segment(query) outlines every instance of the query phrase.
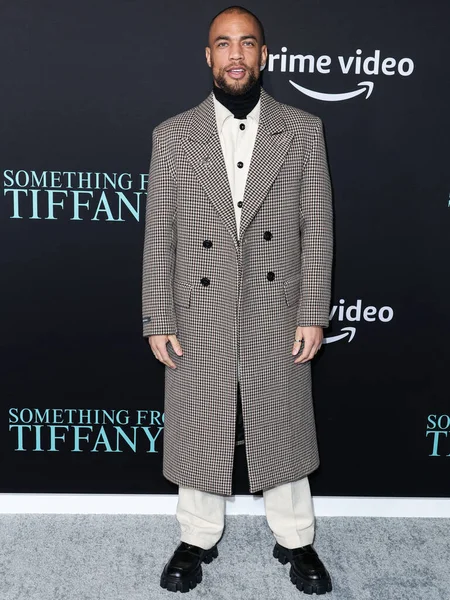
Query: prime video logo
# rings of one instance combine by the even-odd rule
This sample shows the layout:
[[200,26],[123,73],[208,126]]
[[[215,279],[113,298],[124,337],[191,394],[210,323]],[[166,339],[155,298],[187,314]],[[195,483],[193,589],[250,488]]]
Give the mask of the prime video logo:
[[[330,322],[334,319],[341,323],[344,322],[351,322],[358,323],[362,321],[369,322],[375,322],[377,321],[385,323],[393,320],[394,312],[391,306],[385,306],[378,308],[370,305],[363,308],[362,300],[358,299],[354,305],[345,306],[345,299],[340,299],[338,305],[334,305],[330,313]],[[347,339],[348,344],[354,339],[356,333],[356,326],[347,326],[341,328],[341,334],[330,336],[324,336],[323,343],[331,343]]]
[[[411,58],[405,57],[398,59],[391,57],[381,57],[381,50],[377,49],[365,57],[361,49],[357,49],[354,56],[339,55],[334,59],[328,55],[321,55],[317,57],[311,54],[287,54],[287,46],[282,46],[280,54],[269,54],[267,70],[294,73],[312,73],[327,74],[336,71],[343,75],[351,75],[365,77],[371,77],[380,75],[409,77],[414,72],[414,63]],[[289,83],[301,93],[318,100],[331,102],[344,101],[359,95],[365,95],[365,99],[369,98],[374,88],[374,82],[370,80],[364,80],[357,83],[355,89],[333,93],[306,88],[290,78]]]

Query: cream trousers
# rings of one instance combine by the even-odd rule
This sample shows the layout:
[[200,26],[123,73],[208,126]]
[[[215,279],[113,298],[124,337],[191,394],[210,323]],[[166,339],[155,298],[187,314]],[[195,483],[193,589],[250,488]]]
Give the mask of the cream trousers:
[[[315,522],[308,476],[292,483],[283,484],[263,492],[265,512],[268,524],[277,542],[283,546],[290,549],[313,543]],[[181,541],[198,546],[204,549],[209,549],[215,545],[221,537],[225,523],[225,509],[226,497],[180,486],[179,491],[176,516],[181,528]]]

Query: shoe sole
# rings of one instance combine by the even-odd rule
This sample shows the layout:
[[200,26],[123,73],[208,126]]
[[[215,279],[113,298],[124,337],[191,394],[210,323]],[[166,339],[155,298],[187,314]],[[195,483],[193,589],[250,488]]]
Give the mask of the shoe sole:
[[[202,568],[200,564],[197,569],[188,576],[184,578],[166,576],[163,574],[161,575],[160,584],[161,587],[171,592],[178,592],[185,593],[195,588],[202,580]],[[218,557],[218,550],[216,546],[206,552],[205,553],[202,562],[208,564]]]
[[[289,573],[291,582],[296,586],[298,590],[310,595],[313,594],[321,595],[332,591],[332,584],[330,578],[326,581],[314,584],[295,573],[292,564]],[[288,556],[277,543],[273,551],[273,556],[283,565],[287,564],[290,560]]]

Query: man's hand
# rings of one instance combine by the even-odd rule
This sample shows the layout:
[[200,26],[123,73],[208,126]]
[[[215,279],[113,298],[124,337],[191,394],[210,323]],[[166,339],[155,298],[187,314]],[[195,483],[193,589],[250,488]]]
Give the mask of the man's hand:
[[312,359],[321,347],[323,338],[323,328],[319,326],[312,326],[308,327],[297,327],[296,330],[294,339],[300,341],[294,341],[292,352],[293,355],[298,354],[301,345],[301,341],[304,340],[304,348],[302,352],[294,361],[294,363],[303,363]]
[[148,337],[149,344],[156,358],[164,364],[172,368],[176,368],[176,366],[169,356],[166,346],[167,342],[171,343],[173,348],[177,355],[181,356],[183,353],[181,346],[175,334],[170,334],[168,335],[152,335]]

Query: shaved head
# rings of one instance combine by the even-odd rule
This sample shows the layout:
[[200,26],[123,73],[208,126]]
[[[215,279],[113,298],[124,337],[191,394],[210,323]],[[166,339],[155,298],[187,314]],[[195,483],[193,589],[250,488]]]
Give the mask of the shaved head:
[[259,43],[261,46],[265,44],[265,35],[264,28],[261,22],[256,15],[249,10],[244,7],[235,5],[225,8],[214,16],[210,22],[208,32],[208,45],[211,40],[210,39],[211,29],[215,21],[220,15],[236,13],[237,14],[246,14],[253,18],[259,31]]

